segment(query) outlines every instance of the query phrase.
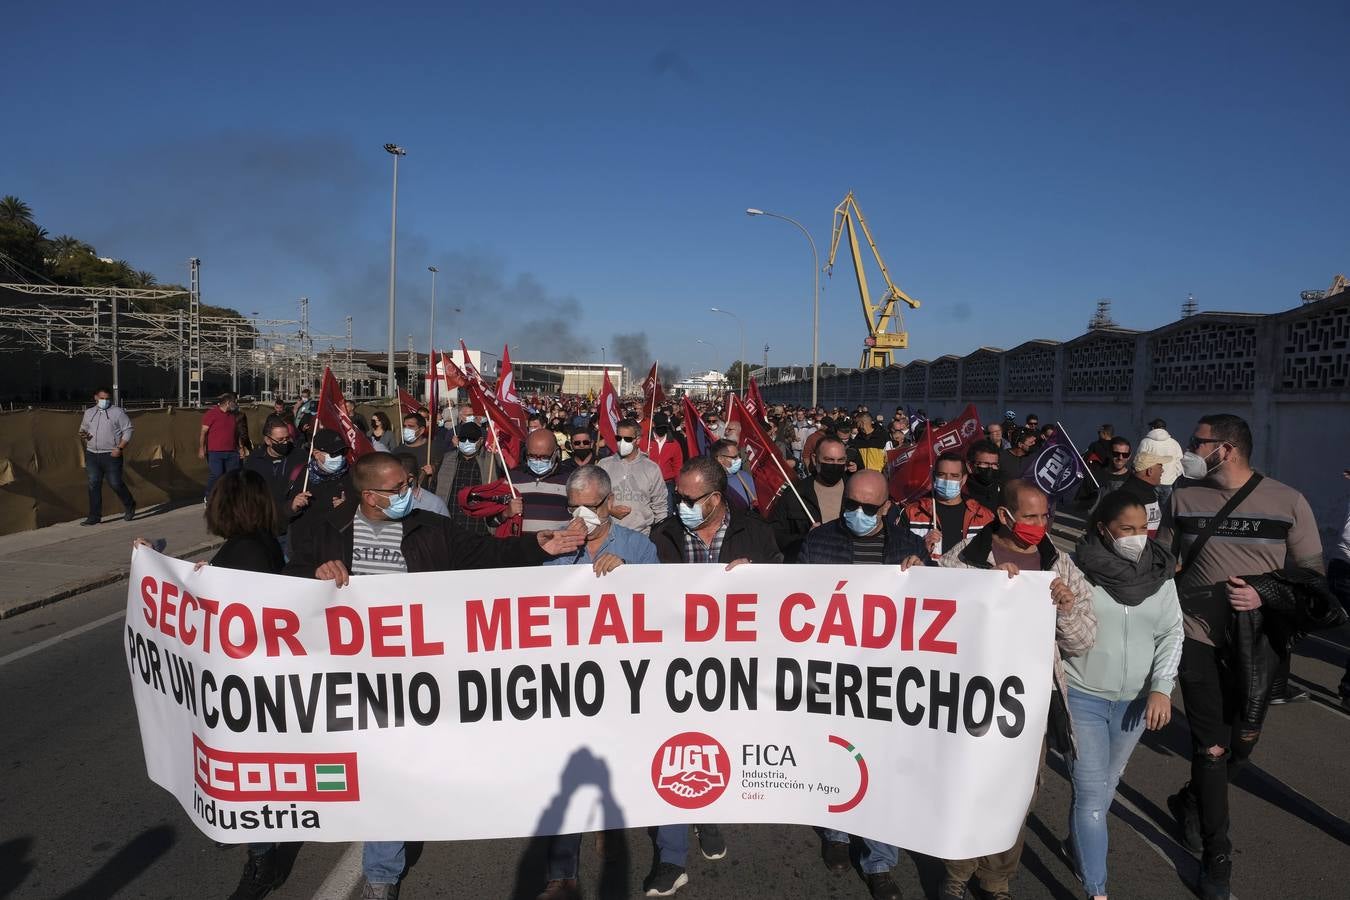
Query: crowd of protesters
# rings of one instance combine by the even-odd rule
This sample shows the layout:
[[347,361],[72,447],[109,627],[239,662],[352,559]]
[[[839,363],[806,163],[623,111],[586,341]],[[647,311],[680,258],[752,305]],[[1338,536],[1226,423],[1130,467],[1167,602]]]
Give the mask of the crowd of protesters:
[[[898,407],[890,417],[868,409],[765,408],[758,423],[780,457],[787,485],[771,496],[756,483],[745,425],[717,400],[693,403],[705,441],[691,440],[687,406],[628,401],[606,444],[593,397],[546,398],[529,411],[522,451],[512,469],[490,450],[492,425],[469,405],[407,411],[397,427],[380,411],[356,423],[376,450],[358,458],[337,430],[315,428],[315,403],[307,391],[292,407],[278,401],[261,426],[262,444],[247,448],[235,396],[225,393],[203,418],[200,451],[210,464],[206,514],[211,530],[228,540],[212,564],[337,582],[369,574],[533,565],[588,565],[600,576],[626,564],[719,563],[729,567],[780,562],[949,567],[1052,572],[1054,686],[1043,746],[1067,759],[1074,791],[1064,846],[1088,897],[1107,897],[1107,810],[1141,732],[1169,724],[1174,690],[1180,687],[1192,744],[1189,779],[1168,801],[1178,839],[1201,857],[1198,893],[1208,900],[1229,897],[1233,850],[1229,837],[1228,784],[1256,748],[1268,706],[1307,697],[1288,682],[1292,646],[1301,635],[1345,619],[1332,594],[1350,606],[1350,510],[1328,566],[1309,504],[1296,490],[1252,470],[1252,431],[1237,415],[1205,415],[1192,427],[1184,448],[1158,419],[1134,442],[1105,423],[1080,455],[1089,473],[1071,503],[1087,525],[1071,552],[1051,541],[1052,508],[1028,468],[1041,446],[1056,439],[1056,426],[1008,413],[960,451],[937,454],[924,496],[896,498],[889,480],[894,459],[945,423]],[[1022,854],[1022,837],[1002,854],[945,862],[939,896],[1007,898]],[[113,463],[132,436],[131,426],[101,391],[84,421],[92,507],[97,472],[117,488]],[[689,828],[658,827],[646,897],[671,896],[688,883]],[[406,861],[402,842],[367,842],[363,848],[364,898],[396,898]],[[540,900],[577,898],[580,834],[551,837]],[[283,879],[274,844],[252,844],[234,900],[261,899]],[[900,849],[864,837],[860,865],[871,897],[895,900],[902,895],[891,874]],[[837,873],[852,868],[849,834],[821,831],[823,863]],[[701,856],[714,861],[730,852],[718,826],[705,823],[692,829]],[[1350,696],[1350,670],[1340,690]]]

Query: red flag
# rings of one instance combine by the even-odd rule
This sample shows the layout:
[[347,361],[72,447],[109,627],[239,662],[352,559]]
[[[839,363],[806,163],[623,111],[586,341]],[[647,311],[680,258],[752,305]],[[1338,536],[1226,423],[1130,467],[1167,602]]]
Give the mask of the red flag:
[[931,422],[923,440],[917,446],[893,449],[888,456],[887,469],[890,473],[890,496],[894,502],[907,503],[926,495],[932,490],[932,473],[938,456],[947,452],[962,453],[981,436],[980,422],[974,405],[968,405],[956,419],[940,428],[932,429]]
[[665,402],[665,396],[659,381],[657,365],[655,361],[650,371],[642,383],[642,389],[644,398],[642,427],[644,436],[644,452],[649,452],[654,413],[658,406]]
[[512,368],[509,355],[509,347],[504,345],[501,368],[499,372],[495,395],[498,402],[509,416],[524,428],[526,421],[525,411],[520,401],[515,388]]
[[354,462],[366,453],[373,452],[373,446],[367,436],[355,426],[345,409],[345,399],[337,381],[329,369],[325,368],[318,401],[317,426],[341,434],[350,452],[349,462]]
[[489,427],[486,431],[488,448],[501,454],[508,469],[518,467],[524,455],[525,432],[506,413],[493,397],[487,395],[481,382],[471,380],[468,384],[469,395],[476,408],[481,406],[489,420]]
[[460,368],[452,362],[452,353],[447,353],[443,351],[441,355],[442,359],[442,366],[448,391],[468,386],[468,380]]
[[762,516],[768,516],[784,488],[789,482],[788,470],[784,459],[777,446],[765,432],[760,422],[752,415],[738,396],[732,394],[731,407],[728,423],[735,421],[741,423],[740,446],[748,452],[748,459],[745,465],[754,479],[756,490],[756,508]]
[[420,406],[416,399],[409,394],[406,390],[400,387],[398,391],[401,413],[405,417],[412,414],[418,414]]
[[687,394],[682,399],[684,426],[684,433],[686,441],[687,458],[706,455],[717,438],[709,429]]
[[610,451],[617,454],[617,446],[616,427],[621,417],[617,396],[606,369],[603,374],[603,384],[597,403],[597,426],[601,435]]
[[486,407],[478,399],[485,393],[483,381],[479,372],[472,362],[462,338],[460,344],[464,362],[463,371],[470,385],[475,384],[480,388],[479,392],[469,391],[470,401],[475,415],[487,415]]
[[751,376],[743,403],[747,412],[760,421],[764,421],[767,417],[768,408],[761,395],[755,379]]

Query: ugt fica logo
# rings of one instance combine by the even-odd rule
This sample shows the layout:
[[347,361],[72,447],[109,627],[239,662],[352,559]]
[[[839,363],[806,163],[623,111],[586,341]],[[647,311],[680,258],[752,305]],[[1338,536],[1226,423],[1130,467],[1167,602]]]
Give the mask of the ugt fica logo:
[[729,758],[724,748],[715,738],[701,732],[686,732],[671,737],[657,751],[652,761],[651,776],[655,790],[668,804],[684,809],[696,809],[708,806],[720,797],[728,784],[730,773]]

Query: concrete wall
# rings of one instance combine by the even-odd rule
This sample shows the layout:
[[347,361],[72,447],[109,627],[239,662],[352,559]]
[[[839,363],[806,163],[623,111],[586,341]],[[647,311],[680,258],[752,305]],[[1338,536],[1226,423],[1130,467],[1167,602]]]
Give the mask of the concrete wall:
[[[1117,433],[1138,441],[1150,420],[1161,417],[1183,445],[1200,415],[1223,412],[1241,415],[1251,424],[1255,441],[1254,464],[1262,472],[1294,486],[1307,495],[1326,538],[1339,531],[1345,518],[1349,483],[1340,474],[1350,463],[1350,291],[1279,314],[1202,313],[1145,333],[1116,328],[1093,331],[1064,343],[1036,339],[1008,350],[981,347],[967,356],[915,361],[883,371],[855,372],[820,379],[819,405],[851,409],[860,403],[889,414],[897,406],[925,409],[930,417],[951,417],[973,402],[983,422],[1001,419],[1005,410],[1013,410],[1021,422],[1034,411],[1043,423],[1058,420],[1077,442],[1091,441],[1099,424],[1110,421]],[[767,401],[805,405],[810,402],[810,380],[764,386],[761,391]]]

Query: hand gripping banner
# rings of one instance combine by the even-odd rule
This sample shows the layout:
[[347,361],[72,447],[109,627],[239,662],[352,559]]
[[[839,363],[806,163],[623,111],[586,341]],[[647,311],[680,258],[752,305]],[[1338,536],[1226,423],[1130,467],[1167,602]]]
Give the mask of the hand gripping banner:
[[584,566],[356,577],[346,585],[192,565],[142,548],[134,551],[123,642],[150,778],[175,796],[197,828],[218,841],[458,840],[552,834],[675,823],[794,823],[835,828],[947,859],[1004,851],[1014,843],[1031,800],[1051,692],[1054,625],[1048,574],[860,566],[682,566],[678,578],[658,566],[625,566],[600,579]]

